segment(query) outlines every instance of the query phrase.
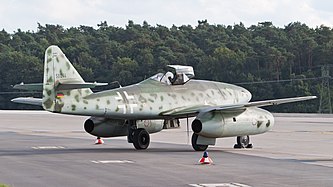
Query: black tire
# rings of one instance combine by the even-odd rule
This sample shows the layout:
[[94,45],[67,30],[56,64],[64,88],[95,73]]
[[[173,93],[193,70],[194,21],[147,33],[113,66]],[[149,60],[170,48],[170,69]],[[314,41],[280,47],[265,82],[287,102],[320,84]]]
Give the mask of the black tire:
[[234,149],[241,149],[242,148],[241,145],[237,144],[235,144],[234,147]]
[[192,146],[195,151],[205,151],[208,147],[208,145],[200,145],[196,143],[198,138],[198,135],[194,133],[193,132],[192,139]]
[[134,132],[133,139],[133,143],[134,147],[138,150],[147,149],[150,143],[150,138],[149,134],[145,129],[141,128],[140,129],[136,129]]
[[253,144],[249,144],[246,148],[250,149],[253,148]]
[[246,136],[237,136],[237,144],[241,146],[241,148],[245,148],[249,145],[250,141],[250,139],[248,135]]

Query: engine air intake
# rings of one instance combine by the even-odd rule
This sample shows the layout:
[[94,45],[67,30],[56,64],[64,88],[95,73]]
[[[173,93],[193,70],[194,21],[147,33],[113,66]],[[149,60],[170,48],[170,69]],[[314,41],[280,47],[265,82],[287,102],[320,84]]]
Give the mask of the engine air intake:
[[196,133],[197,133],[201,132],[202,128],[202,124],[200,120],[196,119],[192,122],[192,130]]

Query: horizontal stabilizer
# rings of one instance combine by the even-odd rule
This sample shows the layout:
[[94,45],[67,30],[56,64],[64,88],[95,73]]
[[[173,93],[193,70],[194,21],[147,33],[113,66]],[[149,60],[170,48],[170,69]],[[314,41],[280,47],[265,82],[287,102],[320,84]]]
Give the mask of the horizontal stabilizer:
[[42,91],[43,89],[43,83],[38,83],[24,84],[22,81],[22,83],[14,85],[13,88],[16,89],[22,90],[35,91]]
[[[59,90],[70,90],[75,89],[90,88],[94,88],[98,86],[105,86],[109,84],[107,83],[99,83],[96,82],[92,83],[60,83],[58,84],[56,89]],[[43,89],[43,83],[38,83],[24,84],[22,81],[22,83],[14,85],[13,88],[15,89],[33,91],[42,91]]]
[[42,106],[42,99],[40,98],[24,97],[18,97],[20,98],[15,98],[11,100],[12,102],[24,104],[28,104],[33,105]]
[[90,88],[94,88],[98,86],[105,86],[109,84],[107,83],[99,83],[95,82],[93,83],[59,83],[56,88],[56,90],[70,90],[75,89]]

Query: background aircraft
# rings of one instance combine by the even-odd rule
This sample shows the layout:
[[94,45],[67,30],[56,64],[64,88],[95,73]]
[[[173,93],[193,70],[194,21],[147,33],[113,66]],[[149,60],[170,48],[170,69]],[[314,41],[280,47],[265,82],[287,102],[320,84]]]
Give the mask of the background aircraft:
[[249,136],[266,132],[274,126],[274,119],[271,113],[258,107],[313,99],[317,96],[310,96],[251,102],[252,94],[242,87],[224,83],[201,80],[193,80],[194,74],[193,67],[187,66],[169,65],[175,70],[174,74],[170,72],[157,74],[137,84],[105,91],[93,93],[91,89],[97,86],[107,85],[104,83],[91,83],[85,82],[58,46],[49,46],[45,53],[43,84],[20,84],[13,87],[18,89],[43,90],[43,98],[14,98],[13,102],[37,105],[41,106],[46,110],[52,112],[66,114],[92,116],[84,122],[85,131],[97,137],[106,137],[127,136],[128,142],[133,144],[136,149],[145,149],[149,146],[150,140],[149,134],[161,131],[165,120],[193,117],[196,119],[192,122],[192,147],[198,151],[206,150],[209,144],[214,146],[217,138],[236,136],[238,141],[234,148],[252,147],[249,141]]

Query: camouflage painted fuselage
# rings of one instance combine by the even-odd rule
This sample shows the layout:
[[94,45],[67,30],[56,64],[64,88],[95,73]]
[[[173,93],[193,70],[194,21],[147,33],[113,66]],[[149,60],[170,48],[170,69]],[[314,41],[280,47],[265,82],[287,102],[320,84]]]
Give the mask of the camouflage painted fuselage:
[[55,107],[60,109],[58,112],[70,114],[75,114],[91,116],[100,116],[117,119],[157,119],[168,118],[168,113],[176,114],[178,110],[184,111],[201,106],[201,107],[230,105],[240,103],[247,103],[251,98],[251,94],[246,89],[233,85],[211,81],[195,80],[191,80],[183,85],[168,85],[152,79],[148,79],[137,84],[129,86],[101,92],[93,93],[82,98],[75,96],[69,95],[69,97],[64,93],[64,97],[57,99],[57,104],[63,107]]
[[159,76],[161,73],[151,77],[139,83],[125,87],[94,93],[90,89],[91,84],[84,81],[80,75],[66,57],[59,47],[55,46],[50,46],[45,52],[44,67],[43,94],[42,103],[44,109],[53,112],[78,115],[95,116],[117,119],[160,119],[180,117],[188,117],[183,115],[193,115],[200,108],[215,106],[223,106],[241,103],[247,103],[251,98],[251,94],[245,89],[234,85],[210,81],[196,80],[190,80],[184,84],[176,85],[172,85],[162,81]]

